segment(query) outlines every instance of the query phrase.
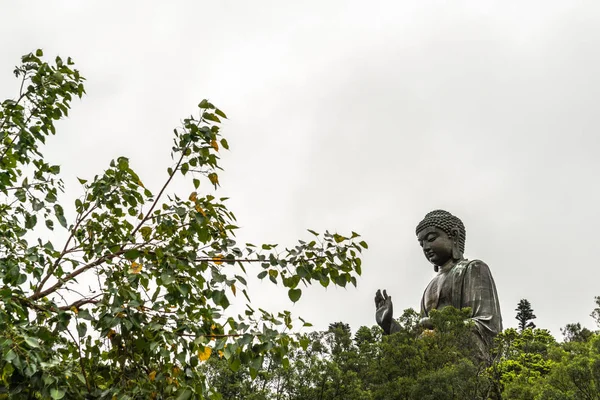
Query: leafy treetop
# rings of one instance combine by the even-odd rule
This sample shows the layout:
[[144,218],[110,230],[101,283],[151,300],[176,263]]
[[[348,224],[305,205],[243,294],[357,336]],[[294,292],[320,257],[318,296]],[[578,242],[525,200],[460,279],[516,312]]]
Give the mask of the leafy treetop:
[[[124,156],[111,161],[103,173],[80,181],[84,193],[74,202],[74,219],[68,219],[58,196],[63,189],[59,166],[47,163],[41,150],[48,136],[56,134],[55,122],[68,115],[72,100],[85,94],[83,79],[70,58],[44,62],[42,50],[24,56],[14,75],[22,81],[18,97],[0,103],[0,352],[0,380],[10,398],[82,399],[219,398],[197,366],[216,353],[234,370],[245,368],[255,378],[266,356],[283,362],[300,340],[290,332],[298,323],[287,310],[275,314],[252,307],[245,277],[253,273],[287,289],[291,302],[301,299],[303,285],[354,285],[361,272],[360,252],[368,246],[354,233],[347,235],[311,232],[313,238],[283,249],[276,245],[237,244],[235,240],[236,218],[225,204],[226,199],[203,193],[201,181],[219,187],[219,152],[230,147],[219,129],[225,113],[205,99],[198,104],[198,113],[187,118],[173,131],[172,160],[160,188],[147,188]],[[189,182],[189,192],[184,194],[169,191],[174,176],[181,175]],[[229,315],[227,311],[233,295],[246,303],[244,315]],[[41,239],[46,231],[65,230],[67,239],[62,243]]]

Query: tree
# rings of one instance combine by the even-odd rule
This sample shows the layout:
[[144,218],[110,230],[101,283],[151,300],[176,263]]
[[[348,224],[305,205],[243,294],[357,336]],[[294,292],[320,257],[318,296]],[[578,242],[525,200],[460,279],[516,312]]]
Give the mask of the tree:
[[537,326],[531,321],[537,317],[533,314],[533,310],[529,301],[525,299],[521,299],[518,304],[517,308],[514,310],[517,311],[516,319],[519,321],[519,329],[521,332],[528,328],[534,329]]
[[593,332],[586,328],[582,327],[580,323],[573,323],[565,325],[565,327],[560,329],[563,335],[566,342],[586,342],[590,339],[593,334]]
[[[218,125],[227,115],[205,99],[198,106],[198,114],[187,118],[174,131],[171,166],[167,168],[163,185],[153,190],[145,185],[124,156],[110,162],[106,171],[94,177],[79,179],[84,193],[76,200],[71,214],[59,200],[63,187],[59,166],[47,163],[42,152],[46,138],[56,133],[55,122],[68,115],[72,99],[84,95],[84,80],[70,59],[56,58],[54,64],[44,61],[41,49],[25,56],[14,72],[21,82],[19,95],[0,104],[0,299],[0,385],[13,399],[46,398],[159,399],[220,398],[198,366],[218,354],[233,371],[245,370],[253,380],[262,368],[266,358],[285,364],[288,353],[299,345],[298,337],[281,332],[298,325],[288,310],[273,314],[252,307],[244,275],[253,274],[287,288],[290,301],[297,302],[303,294],[299,285],[319,282],[324,286],[354,284],[361,271],[360,252],[368,246],[354,233],[347,235],[310,232],[314,237],[283,250],[274,244],[239,246],[235,240],[235,217],[225,204],[225,200],[206,192],[205,185],[219,188],[219,151],[230,148]],[[233,296],[246,303],[245,315],[236,317],[226,314]],[[187,180],[190,190],[185,194],[169,192],[175,178]],[[66,241],[57,244],[55,231],[62,231]],[[87,276],[86,286],[79,284]]]
[[596,306],[590,315],[595,321],[598,327],[600,327],[600,296],[596,296],[595,298],[595,302]]

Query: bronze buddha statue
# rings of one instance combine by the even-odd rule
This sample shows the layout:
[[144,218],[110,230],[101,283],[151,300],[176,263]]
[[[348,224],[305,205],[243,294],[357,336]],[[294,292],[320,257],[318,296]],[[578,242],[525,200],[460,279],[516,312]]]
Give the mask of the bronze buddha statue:
[[[470,320],[474,322],[474,333],[484,347],[490,347],[494,338],[502,329],[502,321],[497,292],[489,267],[480,260],[466,260],[463,255],[466,238],[466,230],[461,220],[445,210],[436,210],[427,214],[416,228],[417,239],[422,248],[426,258],[432,263],[437,274],[426,287],[421,302],[421,317],[420,324],[426,329],[432,328],[429,316],[430,310],[451,306],[458,309],[471,308]],[[378,290],[375,297],[376,309],[376,321],[388,335],[400,329],[399,325],[393,318],[393,307],[390,296],[385,291]]]

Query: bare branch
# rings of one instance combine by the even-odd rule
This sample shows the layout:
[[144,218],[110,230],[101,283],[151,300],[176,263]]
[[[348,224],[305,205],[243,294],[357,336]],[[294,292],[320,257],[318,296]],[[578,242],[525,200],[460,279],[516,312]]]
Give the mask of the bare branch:
[[72,309],[73,307],[78,308],[79,308],[84,305],[89,304],[96,304],[101,301],[97,299],[99,297],[103,295],[101,294],[96,295],[90,298],[84,298],[76,301],[66,306],[59,307],[59,311],[60,310],[66,311]]
[[43,291],[37,291],[27,299],[32,300],[37,300],[57,291],[59,289],[64,286],[64,284],[81,274],[92,268],[112,259],[126,252],[122,249],[114,253],[101,257],[95,261],[91,263],[85,265],[75,270],[63,278],[47,289]]

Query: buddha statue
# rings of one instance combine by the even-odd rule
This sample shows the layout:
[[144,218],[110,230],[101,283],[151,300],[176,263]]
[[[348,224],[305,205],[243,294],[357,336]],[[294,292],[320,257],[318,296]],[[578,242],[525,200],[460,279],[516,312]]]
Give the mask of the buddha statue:
[[[493,341],[493,337],[502,330],[502,321],[496,287],[489,268],[485,263],[479,260],[468,260],[463,257],[466,238],[465,228],[461,220],[445,210],[436,210],[427,214],[416,228],[417,239],[427,260],[433,264],[436,274],[424,291],[421,301],[421,325],[425,330],[434,328],[429,319],[430,312],[435,309],[439,310],[450,305],[456,309],[471,308],[470,319],[474,324],[474,332],[482,348],[489,348]],[[386,334],[394,333],[401,328],[393,318],[393,303],[385,291],[378,290],[375,297],[376,311],[376,321]]]

